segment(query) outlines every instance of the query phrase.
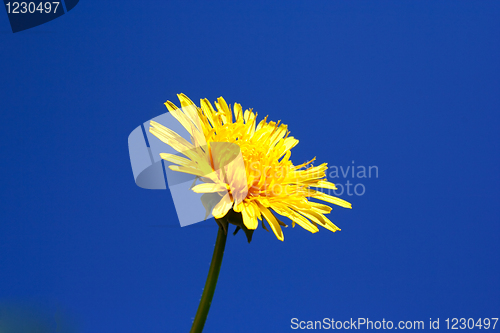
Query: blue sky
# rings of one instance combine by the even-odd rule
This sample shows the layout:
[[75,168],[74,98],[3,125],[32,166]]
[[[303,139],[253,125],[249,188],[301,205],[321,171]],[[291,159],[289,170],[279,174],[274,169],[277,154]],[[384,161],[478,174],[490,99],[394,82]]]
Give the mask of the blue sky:
[[180,228],[169,191],[144,190],[135,185],[128,155],[127,136],[139,124],[166,111],[163,103],[182,91],[194,100],[223,98],[285,123],[300,142],[292,151],[292,160],[298,165],[313,157],[332,166],[378,166],[378,177],[330,179],[337,183],[364,184],[364,195],[340,195],[354,205],[352,210],[335,207],[329,217],[343,231],[311,234],[300,228],[286,228],[284,242],[259,227],[249,245],[242,234],[229,237],[215,296],[204,332],[293,332],[290,319],[309,320],[367,318],[371,320],[414,321],[440,318],[442,330],[445,318],[500,318],[499,168],[500,82],[499,60],[500,2],[432,1],[205,2],[171,1],[151,3],[81,1],[72,11],[49,23],[13,35],[6,14],[0,14],[1,163],[2,183],[0,194],[0,310],[46,322],[53,332],[62,321],[79,332],[188,332],[208,271],[217,229],[214,219],[185,228]]

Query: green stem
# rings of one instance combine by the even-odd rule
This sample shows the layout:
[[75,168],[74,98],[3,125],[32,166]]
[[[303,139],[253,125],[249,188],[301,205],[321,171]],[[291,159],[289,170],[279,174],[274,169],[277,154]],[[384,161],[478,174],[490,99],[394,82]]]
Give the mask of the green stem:
[[213,297],[215,290],[221,266],[226,242],[227,236],[222,227],[219,227],[215,246],[211,264],[210,267],[205,286],[200,302],[190,333],[201,333],[204,327]]

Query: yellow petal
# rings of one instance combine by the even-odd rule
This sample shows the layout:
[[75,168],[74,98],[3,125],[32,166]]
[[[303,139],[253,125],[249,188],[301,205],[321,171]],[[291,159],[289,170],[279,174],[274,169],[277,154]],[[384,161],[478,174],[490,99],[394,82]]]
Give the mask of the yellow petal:
[[235,118],[236,122],[241,123],[243,123],[243,113],[241,105],[237,103],[235,103],[234,106],[234,110]]
[[244,204],[244,205],[243,209],[241,213],[242,213],[244,225],[249,229],[254,230],[256,229],[258,225],[258,221],[253,211],[253,207],[252,206],[248,204]]
[[300,210],[298,212],[308,218],[327,229],[333,232],[338,231],[342,230],[339,228],[323,215],[319,213],[309,210],[308,211]]
[[339,198],[332,196],[322,192],[312,190],[312,197],[321,200],[346,208],[352,208],[352,205],[348,202]]
[[231,208],[232,206],[232,201],[231,201],[229,193],[227,193],[219,202],[214,208],[212,211],[212,215],[216,218],[220,218],[224,217]]
[[196,168],[187,167],[175,165],[170,165],[169,168],[170,169],[174,171],[186,173],[195,175],[201,177],[206,176],[202,171]]
[[270,226],[272,230],[278,239],[282,241],[284,240],[284,236],[280,226],[278,222],[274,216],[271,211],[259,203],[257,203],[261,212]]
[[178,107],[173,103],[169,101],[168,101],[164,103],[168,110],[171,112],[178,109]]
[[227,191],[227,186],[224,185],[226,184],[204,183],[206,184],[200,184],[193,187],[192,190],[196,193],[212,193],[216,192]]
[[331,212],[332,208],[329,206],[324,204],[313,202],[309,202],[310,205],[313,210],[317,212],[327,214]]
[[284,139],[284,146],[283,150],[286,151],[291,149],[296,146],[299,142],[299,140],[295,139],[295,138],[291,136]]
[[158,123],[154,121],[150,121],[150,126],[149,131],[159,139],[181,153],[186,150],[193,150],[194,146],[175,132]]
[[194,162],[188,159],[181,157],[177,155],[166,153],[160,153],[160,156],[161,158],[170,162],[184,166],[189,166],[191,167],[195,165]]
[[337,190],[336,185],[332,183],[327,181],[319,181],[312,186],[316,187],[330,189]]
[[225,119],[225,123],[232,123],[232,114],[230,109],[223,97],[219,97],[215,103],[217,108],[221,113],[222,118],[223,116],[223,122]]
[[201,130],[201,128],[199,118],[199,114],[196,106],[193,101],[192,101],[184,94],[182,93],[177,95],[181,103],[182,110],[196,127],[197,129]]
[[204,114],[208,119],[210,123],[213,128],[217,128],[218,126],[216,125],[218,125],[215,121],[214,114],[215,116],[215,111],[212,106],[208,99],[201,99],[200,101],[200,105],[204,113]]
[[283,203],[274,203],[270,206],[277,211],[276,212],[291,219],[292,220],[292,224],[293,228],[295,224],[296,223],[303,228],[311,232],[312,233],[318,232],[320,230],[304,217],[297,213],[298,212],[293,211]]

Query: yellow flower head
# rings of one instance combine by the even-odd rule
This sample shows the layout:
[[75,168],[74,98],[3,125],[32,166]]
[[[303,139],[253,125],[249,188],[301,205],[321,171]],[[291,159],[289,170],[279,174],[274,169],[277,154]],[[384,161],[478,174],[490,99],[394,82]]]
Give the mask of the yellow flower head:
[[341,230],[324,215],[331,212],[330,206],[308,200],[314,198],[351,209],[351,203],[314,189],[315,188],[336,189],[335,185],[326,180],[327,162],[317,166],[310,165],[314,160],[295,166],[290,159],[291,149],[300,142],[290,135],[286,125],[264,119],[257,123],[257,114],[250,109],[243,112],[241,105],[235,102],[233,111],[221,96],[215,103],[216,110],[207,99],[202,99],[198,108],[185,94],[179,94],[181,109],[168,100],[165,104],[170,112],[190,134],[191,142],[184,139],[178,134],[158,123],[151,121],[150,132],[184,156],[162,153],[162,158],[175,164],[169,167],[173,170],[195,175],[204,183],[191,187],[194,192],[210,195],[209,206],[214,217],[219,220],[227,215],[237,213],[241,214],[244,229],[255,230],[261,220],[264,229],[265,219],[278,239],[285,240],[280,226],[287,226],[276,218],[275,213],[289,218],[294,226],[296,224],[313,233],[318,232],[318,224],[333,232]]

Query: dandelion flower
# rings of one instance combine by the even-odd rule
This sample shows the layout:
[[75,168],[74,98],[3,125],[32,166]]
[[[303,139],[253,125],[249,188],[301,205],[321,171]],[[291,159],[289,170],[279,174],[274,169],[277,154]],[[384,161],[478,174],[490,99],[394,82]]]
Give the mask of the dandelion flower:
[[[214,106],[206,99],[201,99],[199,108],[185,94],[179,94],[181,109],[168,100],[165,104],[170,112],[190,134],[191,142],[184,139],[178,134],[156,122],[151,121],[150,132],[184,156],[162,153],[161,158],[175,164],[170,166],[172,170],[196,175],[203,183],[191,187],[194,192],[203,193],[207,202],[211,194],[212,202],[211,213],[218,222],[228,216],[230,222],[250,233],[257,228],[260,222],[263,228],[267,230],[264,220],[279,240],[284,241],[282,227],[287,225],[279,220],[277,215],[289,218],[293,226],[297,225],[313,233],[318,232],[318,225],[333,232],[341,230],[325,216],[333,209],[327,205],[309,200],[316,199],[350,209],[352,204],[323,192],[319,189],[336,190],[335,185],[326,179],[327,162],[313,167],[314,159],[295,166],[291,160],[291,149],[297,145],[299,141],[290,135],[287,125],[268,120],[267,116],[258,122],[256,113],[249,109],[243,111],[242,106],[236,102],[232,109],[222,97],[218,98]],[[228,163],[240,152],[243,160],[240,164]]]

